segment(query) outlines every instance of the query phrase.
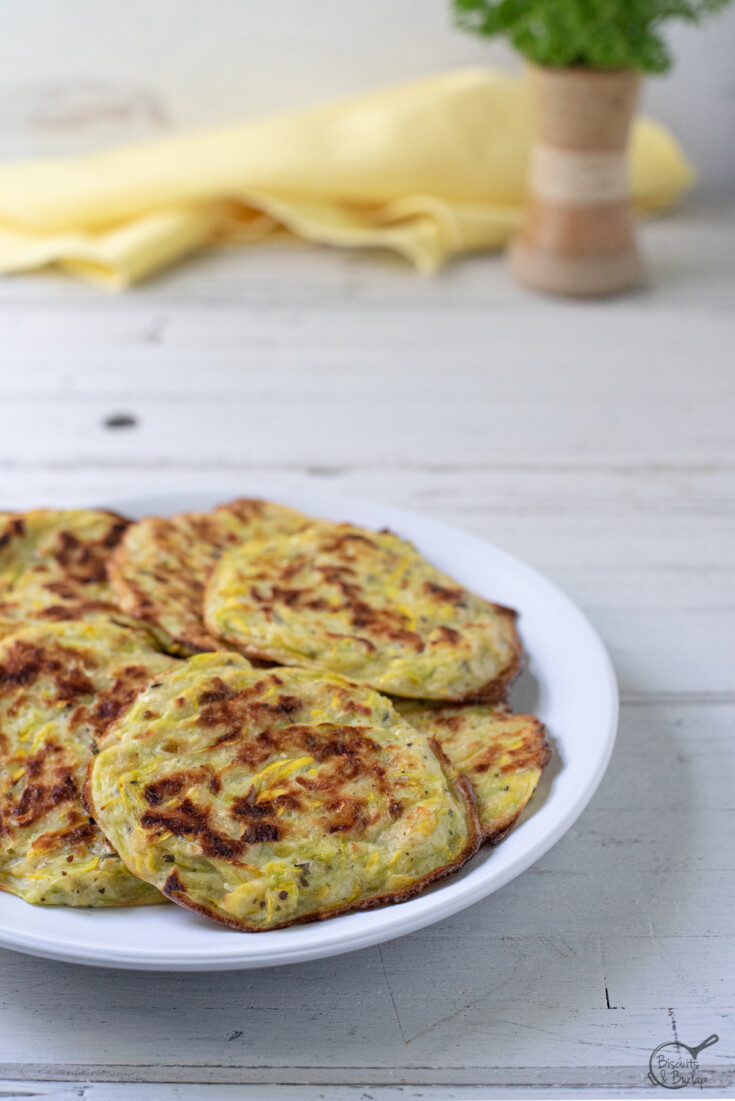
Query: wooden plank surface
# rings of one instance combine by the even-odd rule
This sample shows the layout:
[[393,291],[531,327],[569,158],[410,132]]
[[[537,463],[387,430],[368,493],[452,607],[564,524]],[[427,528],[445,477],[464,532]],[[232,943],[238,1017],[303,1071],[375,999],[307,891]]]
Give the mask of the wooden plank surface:
[[734,754],[735,676],[733,672],[735,491],[734,388],[735,216],[723,206],[648,224],[645,235],[658,281],[655,291],[606,304],[571,305],[528,296],[510,286],[499,261],[474,258],[427,282],[387,257],[338,254],[283,242],[271,248],[212,253],[125,297],[111,298],[54,276],[9,280],[0,285],[0,505],[11,506],[99,501],[174,490],[246,493],[249,479],[268,479],[275,491],[313,486],[402,505],[472,530],[530,561],[565,588],[587,612],[611,648],[624,695],[619,741],[608,775],[582,819],[544,859],[494,896],[449,920],[400,940],[332,960],[233,975],[130,974],[0,953],[0,1096],[187,1099],[469,1099],[504,1097],[636,1097],[655,1090],[645,1079],[651,1049],[677,1034],[689,1045],[716,1031],[721,1041],[708,1051],[705,1094],[724,1097],[735,1088]]

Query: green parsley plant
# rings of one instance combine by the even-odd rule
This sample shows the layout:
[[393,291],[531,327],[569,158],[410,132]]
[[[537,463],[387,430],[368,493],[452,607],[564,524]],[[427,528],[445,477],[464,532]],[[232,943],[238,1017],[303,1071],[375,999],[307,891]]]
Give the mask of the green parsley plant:
[[730,0],[453,0],[455,19],[460,28],[486,36],[505,35],[517,50],[539,65],[554,67],[578,66],[601,69],[634,69],[650,72],[664,72],[671,66],[671,56],[661,33],[662,25],[672,18],[695,24],[704,16],[726,6]]

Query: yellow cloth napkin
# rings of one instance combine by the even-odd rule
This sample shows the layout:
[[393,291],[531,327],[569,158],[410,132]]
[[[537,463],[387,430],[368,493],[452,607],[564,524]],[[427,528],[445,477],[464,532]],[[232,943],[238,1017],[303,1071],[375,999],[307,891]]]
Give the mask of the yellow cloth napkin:
[[[113,288],[126,287],[213,240],[245,241],[264,238],[281,226],[308,240],[343,246],[379,246],[393,249],[427,272],[434,269],[454,252],[502,247],[518,225],[528,169],[531,134],[530,98],[526,79],[483,68],[456,71],[334,105],[319,107],[268,120],[181,135],[84,156],[0,166],[0,272],[16,272],[54,264]],[[649,211],[675,200],[692,181],[693,173],[674,139],[657,123],[639,118],[632,138],[632,184],[638,208]]]

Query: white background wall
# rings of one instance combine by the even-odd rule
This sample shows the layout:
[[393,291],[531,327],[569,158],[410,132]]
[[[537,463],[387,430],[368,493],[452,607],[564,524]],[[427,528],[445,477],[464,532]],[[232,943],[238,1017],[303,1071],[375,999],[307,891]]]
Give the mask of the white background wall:
[[[166,127],[189,127],[246,117],[328,99],[460,65],[489,61],[515,67],[518,63],[504,44],[483,42],[452,29],[448,0],[147,0],[125,0],[113,4],[90,0],[23,0],[0,7],[0,156],[12,157],[70,151],[108,141],[132,139]],[[734,6],[699,29],[676,26],[670,35],[679,63],[671,75],[648,81],[643,106],[672,126],[701,170],[700,192],[707,195],[735,195],[735,10]]]

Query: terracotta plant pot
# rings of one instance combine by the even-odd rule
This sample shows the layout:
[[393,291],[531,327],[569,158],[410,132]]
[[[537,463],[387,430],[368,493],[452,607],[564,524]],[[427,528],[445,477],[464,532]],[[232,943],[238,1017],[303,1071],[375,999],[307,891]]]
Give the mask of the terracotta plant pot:
[[523,226],[510,251],[510,268],[518,282],[543,291],[570,296],[602,296],[626,291],[642,283],[644,270],[635,237],[635,223],[630,191],[627,149],[629,132],[640,84],[639,74],[631,70],[531,68],[536,121],[536,136],[532,153],[530,195]]

